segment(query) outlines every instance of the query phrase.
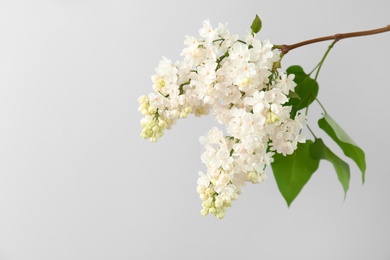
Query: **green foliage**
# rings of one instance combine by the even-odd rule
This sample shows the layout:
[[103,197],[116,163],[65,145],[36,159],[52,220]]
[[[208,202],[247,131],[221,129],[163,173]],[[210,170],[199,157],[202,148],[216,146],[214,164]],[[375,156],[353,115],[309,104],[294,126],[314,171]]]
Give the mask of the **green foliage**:
[[362,173],[362,182],[364,183],[365,179],[366,163],[365,158],[365,154],[363,151],[332,118],[327,114],[322,118],[318,121],[319,127],[325,131],[338,145],[342,150],[346,156],[352,159],[358,166]]
[[291,118],[294,118],[297,112],[302,109],[308,107],[316,98],[318,94],[319,87],[317,81],[311,78],[310,79],[310,74],[306,74],[300,66],[295,65],[290,67],[285,71],[289,74],[294,74],[295,76],[294,81],[297,85],[295,89],[295,93],[300,97],[299,99],[295,98],[290,99],[287,105],[292,105]]
[[350,169],[348,164],[342,160],[329,149],[324,143],[322,139],[316,139],[314,143],[310,146],[310,151],[312,158],[317,159],[321,159],[326,160],[333,164],[335,170],[337,174],[339,180],[342,185],[344,192],[345,196],[344,196],[346,199],[346,195],[349,188],[350,176]]
[[295,92],[291,91],[289,91],[288,97],[291,99],[299,99],[300,100],[301,99],[299,95]]
[[[271,165],[279,190],[289,206],[295,199],[317,169],[318,169],[320,160],[327,160],[332,164],[336,172],[338,179],[342,186],[345,199],[349,188],[350,178],[350,169],[349,165],[326,146],[322,139],[315,137],[315,141],[308,140],[303,144],[299,144],[293,155],[284,156],[277,153],[274,156],[274,160]],[[290,91],[288,96],[289,100],[287,104],[292,107],[290,117],[294,118],[297,112],[305,108],[308,109],[312,102],[317,99],[319,88],[317,81],[318,74],[325,59],[336,41],[334,41],[329,47],[323,58],[313,71],[308,74],[299,65],[290,66],[286,71],[288,75],[295,74],[294,81],[297,85],[294,92]],[[362,174],[362,181],[364,184],[365,178],[366,164],[364,152],[326,112],[324,108],[325,116],[318,121],[319,127],[325,131],[338,145],[347,157],[351,158],[358,166]],[[251,26],[253,36],[261,29],[261,22],[257,15]],[[316,69],[317,71],[315,78],[309,77]],[[280,63],[275,67],[280,69]],[[276,47],[281,49],[281,45]]]
[[304,186],[309,180],[314,172],[318,169],[319,163],[319,159],[315,159],[311,157],[310,151],[310,147],[314,142],[310,140],[306,140],[308,142],[299,144],[297,149],[292,155],[284,156],[280,154],[276,153],[274,156],[274,161],[271,165],[278,187],[289,207],[300,192]]
[[258,33],[261,30],[262,26],[262,22],[258,15],[256,15],[256,16],[252,23],[250,29],[251,27],[252,33],[253,35]]
[[[322,139],[316,138],[314,142],[309,140],[304,144],[299,144],[297,149],[292,155],[286,156],[279,154],[274,154],[274,161],[271,165],[279,190],[289,206],[298,195],[311,176],[318,168],[320,160],[328,160],[333,166],[344,191],[344,199],[346,197],[350,181],[350,169],[349,165],[326,146]],[[362,181],[365,182],[365,172],[366,168],[365,155],[363,151],[348,135],[327,113],[318,122],[319,126],[337,143],[347,157],[351,158],[357,165],[362,173]],[[293,118],[298,110],[308,107],[315,99],[318,93],[318,83],[307,75],[300,66],[292,66],[287,69],[288,74],[295,74],[294,80],[297,84],[296,91],[296,95],[291,95],[289,103],[292,107],[292,116]]]

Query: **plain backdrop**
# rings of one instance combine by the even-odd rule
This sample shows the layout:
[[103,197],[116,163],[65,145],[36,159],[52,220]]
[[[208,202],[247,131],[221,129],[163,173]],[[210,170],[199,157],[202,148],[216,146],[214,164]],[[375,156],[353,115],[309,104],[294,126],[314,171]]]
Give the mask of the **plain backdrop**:
[[[361,182],[361,174],[353,161],[347,160],[351,167],[350,189],[346,200],[331,164],[324,162],[289,209],[277,188],[271,170],[266,170],[269,178],[265,183],[245,186],[244,192],[228,211],[225,219],[219,220],[212,216],[200,216],[201,202],[196,191],[197,171],[206,170],[200,159],[203,148],[197,139],[217,123],[211,117],[183,119],[156,144],[140,138],[141,129],[137,98],[152,91],[150,78],[160,59],[165,56],[174,61],[179,60],[185,35],[197,35],[203,19],[209,19],[215,27],[219,22],[228,23],[231,33],[245,35],[256,13],[263,19],[263,28],[257,37],[278,44],[289,44],[312,38],[346,32],[378,28],[390,24],[390,2],[386,0],[273,1],[269,0],[215,1],[206,0],[124,1],[62,0],[40,1],[0,1],[0,260],[139,259],[250,259],[342,260],[390,260],[390,235],[389,108],[390,33],[339,41],[330,53],[318,79],[320,87],[319,98],[332,116],[366,152],[367,176],[365,186]],[[294,50],[284,58],[283,67],[299,63],[308,72],[318,63],[330,42],[325,42]],[[314,103],[309,113],[309,122],[318,136],[330,141],[316,125],[322,110]],[[329,146],[341,157],[342,151],[330,142]]]

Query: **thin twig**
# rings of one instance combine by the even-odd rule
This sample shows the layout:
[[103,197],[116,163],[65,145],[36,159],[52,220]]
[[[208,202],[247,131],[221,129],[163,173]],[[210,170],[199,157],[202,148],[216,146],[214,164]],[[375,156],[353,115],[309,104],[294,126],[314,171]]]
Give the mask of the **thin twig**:
[[287,54],[289,51],[302,46],[311,44],[324,41],[333,40],[337,42],[338,41],[347,38],[364,36],[382,33],[390,31],[390,24],[385,27],[371,30],[362,31],[346,33],[337,34],[329,36],[322,37],[308,40],[300,42],[295,44],[289,45],[283,44],[285,45],[280,45],[280,48],[283,54]]

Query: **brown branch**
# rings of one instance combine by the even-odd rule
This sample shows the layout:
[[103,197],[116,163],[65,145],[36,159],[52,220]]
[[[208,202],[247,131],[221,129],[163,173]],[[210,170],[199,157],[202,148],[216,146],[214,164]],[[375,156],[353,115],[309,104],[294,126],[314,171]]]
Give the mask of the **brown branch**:
[[312,39],[300,42],[295,44],[289,45],[283,44],[285,45],[280,45],[280,48],[283,54],[287,54],[289,51],[302,46],[311,44],[324,41],[332,40],[339,41],[339,40],[347,38],[365,36],[370,35],[377,34],[390,31],[390,24],[385,27],[371,30],[362,31],[347,33],[338,34]]

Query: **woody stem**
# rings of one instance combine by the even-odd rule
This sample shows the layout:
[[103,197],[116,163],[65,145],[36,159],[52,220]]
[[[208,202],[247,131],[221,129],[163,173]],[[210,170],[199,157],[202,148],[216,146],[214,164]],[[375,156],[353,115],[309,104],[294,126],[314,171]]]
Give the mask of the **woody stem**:
[[282,53],[286,54],[291,50],[307,45],[315,43],[324,41],[333,40],[336,42],[343,39],[348,38],[364,36],[382,33],[390,31],[390,24],[385,27],[371,30],[360,31],[356,32],[345,33],[341,33],[329,36],[321,37],[308,40],[293,44],[289,45],[285,44],[274,47],[281,49]]

